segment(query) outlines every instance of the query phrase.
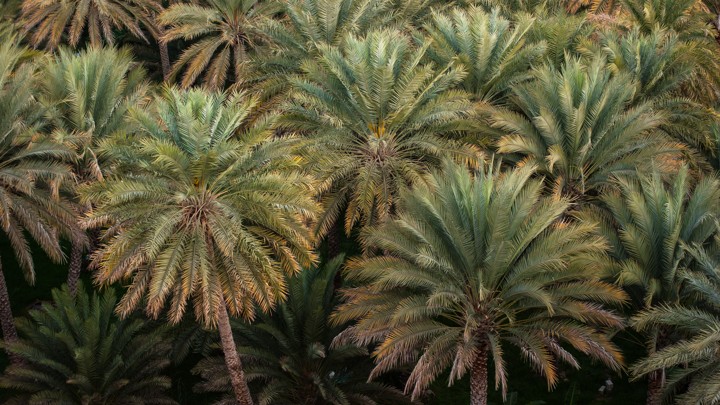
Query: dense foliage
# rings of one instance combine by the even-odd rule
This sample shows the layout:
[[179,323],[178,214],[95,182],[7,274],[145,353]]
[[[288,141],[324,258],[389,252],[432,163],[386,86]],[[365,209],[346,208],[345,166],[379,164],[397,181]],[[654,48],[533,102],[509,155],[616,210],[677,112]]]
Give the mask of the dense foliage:
[[[646,400],[648,404],[720,404],[720,179],[720,2],[703,0],[0,0],[0,253],[1,399],[11,403],[118,404],[204,403],[277,404],[491,403],[498,401],[586,403]],[[87,292],[81,280],[93,281]]]

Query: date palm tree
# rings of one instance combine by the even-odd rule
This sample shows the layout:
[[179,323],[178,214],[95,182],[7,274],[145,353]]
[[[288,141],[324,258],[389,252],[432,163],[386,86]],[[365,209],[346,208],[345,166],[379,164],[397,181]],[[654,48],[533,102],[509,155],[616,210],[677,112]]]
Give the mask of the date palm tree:
[[[560,70],[546,65],[536,71],[534,80],[515,87],[510,108],[490,108],[491,124],[504,133],[497,141],[497,150],[513,161],[536,164],[540,173],[554,183],[557,192],[583,199],[610,181],[613,175],[633,173],[657,157],[675,154],[683,147],[658,130],[666,118],[647,103],[632,103],[634,84],[630,78],[620,74],[613,76],[606,68],[604,58],[597,58],[587,65],[571,57]],[[671,159],[657,161],[672,164]]]
[[[103,165],[97,154],[97,146],[100,141],[113,135],[127,130],[126,116],[129,107],[141,102],[145,92],[145,71],[133,62],[130,53],[126,50],[117,51],[111,48],[92,48],[78,53],[65,49],[60,49],[59,53],[43,71],[41,83],[43,103],[46,107],[46,119],[51,125],[53,139],[75,150],[77,154],[74,170],[76,183],[81,184],[103,179]],[[69,266],[68,284],[71,291],[75,291],[82,268],[83,254],[86,247],[83,240],[73,241]],[[81,217],[86,208],[79,207]]]
[[269,48],[255,55],[252,64],[250,84],[259,84],[268,98],[276,97],[280,99],[287,95],[288,85],[288,77],[301,71],[300,66],[303,60],[316,58],[320,53],[320,48],[324,46],[338,46],[347,35],[363,33],[380,26],[391,14],[391,5],[388,0],[289,0],[282,3],[282,18],[267,18],[261,21],[260,28],[269,43]]
[[534,177],[536,168],[531,163],[506,174],[486,166],[471,175],[465,167],[449,164],[444,172],[435,172],[427,184],[420,183],[411,191],[403,193],[396,219],[362,233],[363,243],[385,253],[380,256],[350,260],[345,273],[349,280],[361,286],[343,290],[345,300],[333,318],[338,322],[356,321],[345,336],[360,345],[377,344],[373,354],[377,362],[371,378],[403,365],[413,367],[405,389],[416,397],[441,374],[449,369],[450,384],[470,373],[471,405],[487,405],[488,361],[494,365],[496,390],[499,386],[505,396],[509,376],[505,361],[505,344],[517,346],[531,365],[546,378],[549,389],[558,383],[558,365],[563,362],[578,369],[576,357],[565,346],[598,359],[613,370],[620,370],[623,357],[605,332],[623,327],[622,317],[601,304],[615,305],[624,302],[626,295],[620,288],[601,280],[606,274],[603,264],[606,241],[596,233],[596,224],[563,217],[570,203],[566,198],[544,197],[544,182]]
[[693,269],[683,269],[682,274],[684,295],[682,304],[665,305],[645,310],[635,315],[632,320],[632,326],[641,331],[650,331],[660,327],[681,335],[682,339],[640,360],[631,367],[632,376],[637,379],[645,376],[659,369],[670,369],[664,390],[666,398],[675,394],[673,402],[684,405],[697,404],[711,404],[717,402],[716,397],[720,389],[717,378],[720,374],[720,362],[716,354],[720,348],[720,317],[718,313],[720,306],[720,266],[717,239],[712,246],[705,248],[696,246],[686,247],[687,253],[691,255],[694,261]]
[[41,308],[31,310],[27,318],[18,321],[21,340],[4,344],[6,349],[24,361],[20,364],[9,366],[0,378],[0,387],[18,392],[10,403],[38,405],[58,404],[71,405],[102,404],[112,405],[131,404],[147,405],[176,404],[167,393],[172,381],[161,373],[171,363],[168,359],[169,347],[166,330],[152,325],[139,317],[120,320],[113,314],[117,300],[112,290],[90,296],[80,284],[80,294],[70,291],[67,286],[52,292],[53,302],[43,304]]
[[208,0],[207,5],[184,3],[174,3],[158,16],[159,23],[167,27],[162,39],[165,43],[179,39],[196,41],[185,49],[173,66],[171,77],[175,77],[184,70],[180,85],[186,88],[194,84],[204,72],[203,84],[210,90],[224,89],[228,80],[238,84],[243,81],[244,64],[248,61],[248,53],[255,45],[259,38],[256,25],[261,17],[272,13],[276,8],[274,2],[251,0]]
[[253,319],[257,309],[269,311],[288,294],[285,274],[292,274],[315,261],[305,223],[314,215],[313,190],[309,181],[296,170],[297,160],[292,158],[293,140],[273,140],[268,121],[247,122],[256,106],[256,100],[244,94],[209,94],[199,90],[184,92],[166,88],[150,109],[136,111],[133,118],[140,130],[129,140],[124,137],[105,143],[103,151],[118,159],[117,174],[84,189],[84,201],[96,204],[87,221],[87,226],[110,225],[103,235],[104,244],[96,252],[95,263],[99,268],[95,275],[96,282],[106,285],[121,281],[131,281],[116,311],[125,316],[142,304],[150,316],[156,317],[167,308],[170,323],[180,322],[191,300],[196,319],[207,327],[219,327],[225,360],[237,400],[244,405],[253,404],[230,327],[230,315]]
[[[637,310],[652,311],[662,307],[682,305],[682,288],[685,278],[684,269],[692,269],[696,260],[687,251],[686,246],[709,246],[719,234],[717,222],[720,208],[720,181],[711,176],[692,184],[687,167],[682,167],[670,184],[666,184],[658,173],[642,176],[638,179],[621,179],[616,181],[617,190],[606,190],[602,197],[599,208],[590,209],[582,214],[585,220],[607,223],[604,233],[614,248],[613,257],[617,263],[617,279],[620,284],[627,286]],[[648,324],[641,328],[647,341],[650,356],[672,343],[672,329],[663,327],[658,324]],[[664,370],[660,368],[649,374],[647,405],[660,405]]]
[[[23,0],[21,22],[30,43],[36,47],[44,46],[49,49],[55,49],[63,42],[74,48],[80,46],[87,39],[94,48],[105,44],[114,45],[116,41],[116,30],[125,30],[134,36],[147,42],[146,32],[150,33],[157,42],[162,31],[155,23],[154,18],[161,8],[161,2],[157,0],[52,0]],[[167,58],[167,50],[160,47],[163,59]],[[163,68],[166,69],[167,61],[163,60]]]
[[386,221],[392,212],[400,189],[420,181],[448,155],[475,164],[479,158],[476,149],[452,137],[472,127],[469,120],[475,110],[466,93],[452,89],[464,76],[462,69],[451,66],[437,68],[431,64],[422,64],[425,49],[412,47],[408,38],[399,31],[384,30],[368,33],[366,37],[347,37],[343,47],[323,47],[321,56],[302,64],[303,74],[291,79],[294,88],[293,99],[286,107],[283,125],[292,130],[299,129],[306,133],[313,151],[313,168],[321,183],[325,211],[318,224],[319,234],[326,234],[344,213],[344,227],[348,236],[357,223],[364,226]]
[[[81,242],[83,235],[78,228],[73,208],[67,201],[59,196],[57,191],[63,181],[71,177],[70,167],[63,162],[72,159],[71,150],[38,135],[41,119],[42,109],[33,96],[33,88],[36,83],[36,68],[27,60],[25,50],[17,46],[17,40],[11,37],[0,43],[0,229],[9,241],[19,266],[30,284],[34,283],[35,275],[29,239],[34,241],[54,262],[62,262],[63,255],[59,242],[61,236]],[[0,260],[0,324],[4,340],[9,343],[18,339],[13,320],[8,292]]]
[[[249,324],[238,322],[234,323],[235,337],[238,344],[238,351],[247,365],[246,370],[249,380],[257,382],[259,404],[264,405],[324,404],[353,405],[409,404],[409,400],[397,389],[381,383],[366,381],[372,365],[366,349],[351,345],[333,345],[333,340],[348,325],[330,325],[330,316],[336,304],[334,284],[335,276],[343,264],[344,256],[338,256],[320,268],[308,269],[288,281],[289,291],[287,302],[279,305],[277,311],[270,314],[262,314],[255,323]],[[194,372],[199,373],[204,380],[197,388],[204,392],[229,392],[230,385],[220,357],[211,357],[200,361]]]
[[456,8],[444,13],[434,12],[430,23],[424,25],[427,38],[432,41],[427,53],[429,59],[439,66],[445,66],[458,59],[468,73],[462,83],[462,87],[480,101],[495,102],[507,95],[511,87],[530,78],[532,64],[538,63],[544,54],[545,46],[542,42],[528,47],[526,35],[531,28],[534,21],[530,18],[522,17],[511,26],[511,22],[502,16],[497,8],[489,13],[478,7]]

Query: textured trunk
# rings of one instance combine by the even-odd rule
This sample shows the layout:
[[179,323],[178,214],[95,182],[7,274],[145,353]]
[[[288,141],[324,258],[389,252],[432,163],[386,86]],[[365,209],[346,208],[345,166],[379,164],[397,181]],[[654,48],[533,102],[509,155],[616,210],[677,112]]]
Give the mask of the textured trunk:
[[[665,379],[665,369],[658,369],[648,375],[648,383],[646,405],[661,405],[663,402],[663,391]],[[655,342],[655,346],[650,354],[662,349],[668,345],[669,341],[669,332],[666,328],[660,327],[656,332],[657,334]]]
[[241,363],[234,340],[226,307],[223,305],[219,312],[218,326],[225,359],[234,393],[238,402],[242,405],[253,405],[253,401],[245,378]]
[[487,344],[482,344],[479,349],[478,353],[472,365],[470,381],[471,389],[471,405],[487,405],[488,389],[488,373],[487,369],[488,355],[488,349]]
[[157,40],[160,55],[161,67],[164,81],[167,81],[169,77],[171,68],[170,63],[169,53],[167,44],[163,41]]
[[70,291],[72,295],[76,295],[79,280],[82,269],[82,264],[83,248],[82,244],[78,243],[73,243],[72,245],[69,266],[69,270],[67,283]]
[[[5,342],[14,342],[18,340],[17,330],[16,330],[10,304],[9,295],[1,263],[0,261],[0,326],[2,330],[2,337]],[[20,362],[20,359],[15,355],[8,353],[11,362],[16,364]]]
[[656,370],[648,375],[647,399],[646,404],[649,405],[661,405],[663,397],[664,374],[664,370]]

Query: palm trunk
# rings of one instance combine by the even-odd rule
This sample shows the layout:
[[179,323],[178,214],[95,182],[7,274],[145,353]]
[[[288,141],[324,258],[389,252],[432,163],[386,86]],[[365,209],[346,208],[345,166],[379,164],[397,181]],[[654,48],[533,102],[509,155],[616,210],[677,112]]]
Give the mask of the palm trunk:
[[253,405],[253,401],[245,378],[241,363],[231,329],[230,322],[226,306],[223,304],[219,312],[218,326],[226,364],[230,377],[231,382],[236,398],[241,405]]
[[158,39],[157,42],[159,49],[161,65],[163,76],[163,81],[167,81],[170,75],[170,68],[171,70],[170,61],[168,47],[165,42]]
[[664,374],[664,370],[656,370],[648,375],[648,379],[647,396],[646,405],[661,405],[663,397]]
[[[10,304],[9,295],[1,263],[0,261],[0,326],[2,331],[2,335],[5,342],[14,342],[18,340],[18,335],[14,323],[14,321]],[[14,354],[8,353],[9,358],[13,364],[20,363],[20,359],[16,356]]]
[[488,355],[488,348],[486,343],[482,343],[472,365],[470,385],[471,391],[471,405],[487,405],[488,391],[488,373],[487,369]]
[[[646,405],[661,405],[663,402],[663,391],[665,379],[665,369],[658,369],[648,375],[648,381]],[[665,327],[660,327],[656,332],[655,346],[651,349],[651,353],[660,350],[667,346],[669,342],[669,332]]]
[[70,291],[73,296],[76,295],[79,280],[82,269],[82,262],[83,248],[82,244],[78,243],[73,243],[71,249],[70,261],[69,266],[69,271],[67,283]]

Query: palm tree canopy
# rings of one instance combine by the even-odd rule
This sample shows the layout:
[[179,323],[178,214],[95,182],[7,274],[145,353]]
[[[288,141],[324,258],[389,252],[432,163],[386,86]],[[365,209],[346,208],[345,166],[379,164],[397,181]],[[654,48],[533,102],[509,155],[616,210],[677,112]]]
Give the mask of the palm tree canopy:
[[[409,402],[400,391],[379,382],[366,382],[371,368],[366,349],[349,344],[333,345],[333,339],[348,325],[330,325],[329,320],[336,303],[334,292],[334,279],[345,259],[341,256],[330,261],[321,268],[307,269],[288,281],[289,291],[288,301],[279,305],[277,311],[271,314],[261,314],[254,324],[234,322],[235,336],[248,379],[257,382],[259,405],[291,405],[301,403],[350,405],[402,404]],[[194,370],[205,378],[199,387],[203,391],[229,391],[229,380],[220,376],[226,375],[225,366],[221,357],[212,357],[201,361]]]
[[682,269],[690,266],[693,259],[686,251],[685,246],[709,246],[718,234],[717,222],[720,206],[720,182],[713,176],[706,177],[693,184],[686,167],[682,167],[670,184],[666,184],[658,172],[634,179],[622,178],[615,182],[617,190],[607,190],[601,198],[601,208],[590,209],[582,215],[584,219],[606,223],[604,234],[609,238],[614,249],[613,256],[618,262],[618,280],[621,284],[640,287],[641,295],[638,300],[642,307],[648,308],[660,304],[674,305],[679,303],[682,283]]
[[540,172],[554,182],[557,190],[570,195],[581,196],[608,183],[613,175],[630,174],[657,158],[659,162],[673,163],[664,155],[676,153],[682,147],[667,138],[658,128],[664,121],[663,115],[652,108],[650,104],[632,104],[634,83],[625,75],[612,75],[606,67],[604,58],[596,58],[587,65],[576,59],[568,59],[560,70],[548,65],[538,69],[533,81],[516,86],[510,103],[515,110],[491,107],[490,118],[493,125],[505,133],[497,142],[498,151],[517,161],[537,165]]
[[400,189],[422,180],[431,168],[438,167],[444,156],[449,155],[465,162],[476,162],[479,158],[478,150],[457,140],[457,135],[471,128],[474,108],[466,93],[451,89],[463,79],[463,69],[450,66],[437,69],[431,64],[422,64],[425,48],[413,48],[407,36],[398,31],[375,31],[362,38],[351,36],[346,39],[343,47],[323,47],[321,57],[302,64],[303,74],[291,79],[294,89],[293,100],[287,105],[283,123],[286,127],[306,131],[314,151],[314,168],[325,192],[325,213],[319,222],[320,233],[325,233],[345,210],[345,230],[349,234],[357,222],[364,225],[380,222],[388,218],[392,211]]
[[0,227],[9,240],[18,262],[29,282],[33,284],[35,275],[32,256],[28,238],[32,238],[54,262],[62,261],[63,256],[58,237],[63,236],[76,240],[85,239],[76,223],[71,205],[56,194],[61,183],[71,177],[70,167],[65,163],[73,158],[72,151],[39,135],[43,109],[36,101],[33,92],[37,77],[34,65],[25,60],[27,55],[13,37],[0,44],[0,157]]
[[471,7],[467,9],[456,8],[443,13],[437,11],[433,13],[431,22],[425,25],[426,34],[431,44],[427,52],[428,57],[439,66],[445,66],[457,59],[468,73],[462,83],[462,87],[478,99],[484,101],[497,101],[507,94],[512,86],[530,77],[530,66],[539,61],[544,54],[546,44],[542,42],[528,46],[526,39],[526,35],[535,20],[521,16],[511,27],[511,21],[503,17],[497,8],[489,13],[478,7]]
[[76,53],[64,48],[59,50],[56,58],[43,70],[41,99],[47,110],[47,119],[52,125],[52,138],[71,147],[78,152],[79,168],[76,173],[81,181],[91,178],[102,178],[103,174],[95,150],[99,141],[127,130],[127,114],[130,107],[141,103],[146,92],[145,71],[135,63],[127,49],[115,50],[111,48],[92,48]]
[[111,45],[115,44],[115,30],[126,30],[135,36],[146,40],[142,26],[153,28],[152,14],[161,7],[158,0],[24,0],[22,11],[22,21],[25,32],[31,33],[28,39],[36,48],[44,44],[47,48],[56,49],[64,40],[73,47],[79,46],[81,39],[87,36],[92,46],[101,46],[104,42]]
[[208,0],[207,6],[197,4],[177,3],[172,5],[158,16],[158,21],[168,27],[162,39],[167,42],[180,39],[197,41],[185,49],[173,67],[172,76],[176,76],[184,69],[183,77],[180,83],[182,87],[190,87],[205,72],[203,82],[211,90],[223,89],[228,78],[237,82],[241,80],[242,66],[248,59],[247,53],[258,40],[257,24],[260,17],[270,14],[275,10],[274,2],[263,2],[256,0]]
[[196,317],[206,325],[215,325],[219,307],[224,303],[232,314],[253,318],[256,304],[266,312],[287,294],[285,274],[292,274],[315,260],[304,222],[313,218],[315,207],[310,182],[296,170],[297,160],[292,158],[293,140],[273,140],[268,120],[248,122],[257,100],[244,94],[208,94],[198,90],[184,92],[167,88],[149,109],[135,111],[133,118],[140,130],[129,144],[105,142],[103,150],[120,160],[118,171],[123,174],[84,188],[84,199],[97,205],[87,222],[89,226],[111,224],[103,237],[105,243],[95,255],[95,262],[100,268],[95,275],[97,282],[108,284],[122,280],[133,279],[117,310],[127,315],[146,296],[146,310],[152,316],[157,316],[168,301],[170,322],[180,322],[188,301],[192,298]]
[[163,329],[150,326],[140,318],[118,320],[113,313],[117,300],[112,290],[89,296],[80,285],[81,293],[76,296],[66,286],[61,290],[52,290],[53,303],[44,303],[40,309],[31,310],[28,317],[17,321],[21,339],[16,342],[4,344],[5,348],[24,359],[24,363],[9,366],[0,378],[0,387],[23,393],[14,398],[16,404],[46,405],[50,404],[65,405],[106,404],[110,405],[133,404],[147,405],[176,404],[166,392],[171,387],[171,379],[161,373],[170,363],[167,357],[169,346]]
[[450,383],[466,375],[482,345],[486,347],[494,365],[496,386],[506,392],[508,373],[505,363],[503,345],[508,343],[519,347],[527,361],[545,377],[550,388],[558,382],[558,364],[564,362],[577,368],[579,362],[562,346],[565,342],[579,352],[595,357],[614,370],[620,369],[623,356],[603,331],[623,327],[622,317],[601,305],[623,303],[626,295],[618,288],[601,280],[606,274],[602,264],[607,246],[605,240],[596,234],[596,224],[562,218],[570,203],[566,198],[543,197],[544,187],[542,180],[534,178],[535,168],[531,164],[503,175],[490,168],[483,168],[471,176],[465,167],[449,164],[445,172],[436,172],[429,181],[404,194],[397,218],[362,234],[364,244],[386,253],[381,256],[351,260],[345,274],[352,281],[363,286],[343,290],[346,301],[334,316],[338,322],[358,321],[346,332],[360,345],[376,343],[374,376],[400,366],[409,365],[413,367],[405,388],[416,397],[445,370],[450,369]]

